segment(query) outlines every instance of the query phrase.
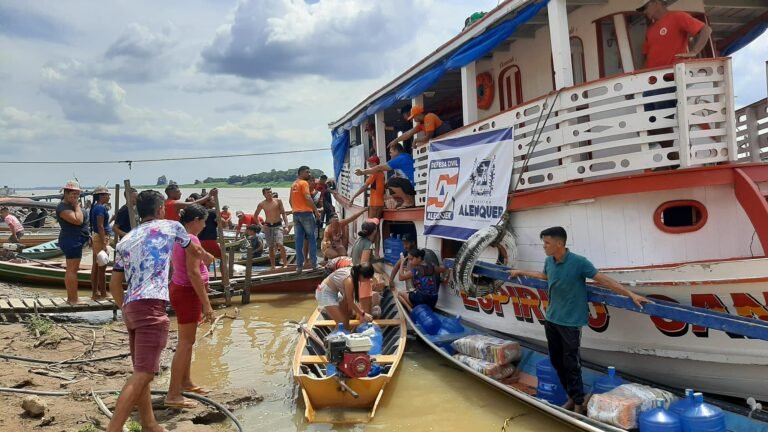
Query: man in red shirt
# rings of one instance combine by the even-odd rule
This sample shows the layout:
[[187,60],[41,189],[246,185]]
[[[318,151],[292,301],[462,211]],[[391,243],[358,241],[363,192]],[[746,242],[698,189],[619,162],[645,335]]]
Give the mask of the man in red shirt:
[[[641,0],[638,11],[644,13],[651,22],[646,32],[646,38],[643,47],[643,52],[646,57],[645,68],[652,68],[673,65],[677,60],[697,57],[708,41],[712,31],[710,27],[703,22],[682,11],[668,11],[666,0]],[[689,52],[689,38],[695,36],[695,40]]]
[[[246,214],[242,211],[238,210],[236,213],[237,219],[238,217],[238,222],[235,229],[236,237],[239,238],[241,233],[241,228],[246,228],[253,224],[261,224],[265,221],[260,215],[257,219],[253,214]],[[245,237],[245,229],[242,233]]]

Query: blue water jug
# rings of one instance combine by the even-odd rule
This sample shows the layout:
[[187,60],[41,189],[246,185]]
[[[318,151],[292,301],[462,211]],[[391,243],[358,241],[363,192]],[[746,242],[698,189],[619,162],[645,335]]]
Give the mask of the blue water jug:
[[452,317],[441,317],[441,330],[443,330],[449,334],[454,334],[463,333],[465,330],[461,322],[460,316]]
[[563,387],[560,383],[559,378],[556,371],[552,365],[549,358],[545,358],[537,363],[536,368],[536,372],[538,381],[537,390],[537,397],[547,401],[555,405],[562,405],[569,399]]
[[685,389],[685,397],[675,402],[670,405],[669,410],[678,415],[678,416],[682,416],[682,414],[690,408],[694,406],[694,389]]
[[725,416],[720,408],[704,402],[703,394],[698,392],[694,394],[694,402],[693,406],[684,412],[681,417],[682,427],[683,432],[726,432]]
[[639,419],[639,426],[640,432],[682,432],[682,427],[680,417],[676,414],[664,408],[664,399],[660,398],[656,400],[656,408],[645,412],[641,413]]
[[370,355],[378,355],[382,353],[383,338],[383,334],[381,329],[378,325],[371,323],[364,323],[356,327],[356,333],[361,333],[365,332],[369,328],[373,328],[375,333],[371,338],[373,344],[371,348],[368,353]]
[[[338,323],[337,326],[336,330],[328,335],[328,337],[337,336],[335,335],[341,334],[345,334],[349,333],[345,330],[343,323]],[[334,364],[328,363],[326,366],[326,374],[327,376],[331,376],[335,374],[336,372],[336,368]]]
[[616,371],[614,366],[609,366],[607,370],[607,376],[602,377],[598,379],[594,382],[593,390],[593,394],[600,394],[605,393],[625,383],[626,382],[616,375]]
[[400,259],[400,255],[403,250],[402,241],[396,238],[394,234],[390,234],[390,237],[383,241],[384,259],[391,264],[395,264]]
[[427,334],[432,335],[437,334],[441,327],[440,321],[428,305],[422,304],[413,308],[410,315],[414,322],[420,326]]

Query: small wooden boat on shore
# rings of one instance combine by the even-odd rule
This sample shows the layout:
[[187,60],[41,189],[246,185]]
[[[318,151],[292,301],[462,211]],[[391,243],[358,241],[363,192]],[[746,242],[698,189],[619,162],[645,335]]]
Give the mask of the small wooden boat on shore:
[[[420,339],[450,363],[463,371],[470,374],[512,397],[579,430],[594,432],[616,432],[624,430],[552,404],[537,397],[537,387],[538,383],[536,372],[537,363],[547,357],[546,349],[529,342],[461,321],[464,331],[454,334],[430,335],[408,315],[405,306],[399,303],[402,314]],[[487,376],[471,368],[451,355],[445,347],[452,342],[467,335],[485,335],[518,342],[521,350],[520,360],[515,364],[517,377],[513,380],[500,381]],[[728,431],[741,432],[768,431],[768,412],[760,410],[751,411],[747,404],[738,404],[732,399],[721,399],[707,394],[707,403],[715,405],[723,410]],[[588,396],[597,380],[605,376],[604,368],[582,360],[582,376]],[[620,375],[628,383],[642,384],[670,392],[680,397],[684,396],[684,391],[625,374]],[[434,312],[447,318],[443,312]]]
[[[58,232],[49,231],[33,232],[26,232],[19,241],[20,243],[26,246],[35,246],[43,244],[51,241],[58,240],[59,236]],[[9,239],[7,233],[0,233],[0,244],[7,243]]]
[[19,255],[24,258],[28,258],[40,260],[44,260],[57,257],[63,255],[63,251],[59,247],[58,240],[54,240],[32,247],[25,248]]
[[[305,406],[305,416],[309,422],[350,423],[368,422],[373,418],[386,386],[393,377],[404,354],[406,342],[406,325],[403,317],[391,292],[387,290],[383,293],[381,318],[373,322],[381,327],[383,338],[381,354],[372,356],[375,364],[381,368],[381,372],[374,377],[352,378],[343,379],[343,386],[337,372],[329,375],[325,348],[320,342],[336,329],[337,324],[318,310],[312,315],[298,341],[292,366],[293,376],[300,387]],[[351,327],[357,326],[358,321],[351,321]],[[307,333],[313,336],[308,338]]]

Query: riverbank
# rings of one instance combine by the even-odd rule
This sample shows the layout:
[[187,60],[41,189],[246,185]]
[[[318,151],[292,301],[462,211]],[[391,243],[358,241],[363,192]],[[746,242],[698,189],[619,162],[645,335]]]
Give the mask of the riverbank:
[[[201,189],[207,189],[209,190],[213,188],[226,189],[259,189],[267,187],[274,188],[290,188],[293,182],[276,182],[261,184],[247,183],[249,184],[229,184],[225,182],[216,182],[214,183],[182,184],[178,184],[180,188]],[[164,189],[165,185],[137,185],[139,186],[131,185],[138,189]]]
[[[65,396],[39,396],[45,406],[45,413],[35,418],[22,410],[22,401],[30,395],[0,391],[0,430],[16,431],[27,430],[89,432],[104,430],[109,420],[99,409],[91,390],[119,390],[131,373],[127,331],[121,321],[103,325],[88,325],[68,323],[54,323],[46,319],[31,318],[25,322],[0,325],[1,355],[53,362],[48,364],[6,359],[0,369],[0,387],[33,391],[59,391],[70,392]],[[163,396],[153,396],[153,403],[158,420],[167,430],[181,432],[228,431],[235,430],[227,418],[214,408],[198,403],[196,408],[182,411],[163,407]],[[258,403],[263,399],[250,390],[242,389],[214,390],[206,396],[233,410]],[[176,332],[171,332],[168,347],[163,353],[161,361],[161,375],[155,379],[153,390],[165,390],[176,339]],[[112,411],[117,398],[117,392],[99,395],[107,408]],[[55,363],[73,360],[80,363],[67,364]]]

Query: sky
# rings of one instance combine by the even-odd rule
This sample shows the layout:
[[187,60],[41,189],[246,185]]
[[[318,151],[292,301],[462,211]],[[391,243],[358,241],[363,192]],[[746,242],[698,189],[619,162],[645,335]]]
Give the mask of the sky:
[[[305,164],[329,173],[333,170],[330,152],[301,152],[308,149],[330,148],[330,132],[327,125],[461,30],[465,18],[473,12],[494,8],[498,0],[190,0],[170,2],[143,0],[118,0],[99,2],[80,0],[3,0],[0,4],[0,161],[99,161],[291,151],[291,155],[153,163],[73,165],[0,165],[0,186],[28,187],[61,185],[75,177],[85,185],[114,184],[128,178],[135,184],[153,184],[161,174],[182,184],[205,178],[292,168]],[[768,58],[768,34],[763,36],[735,57],[737,104],[744,105],[765,96],[765,66],[755,59]]]

